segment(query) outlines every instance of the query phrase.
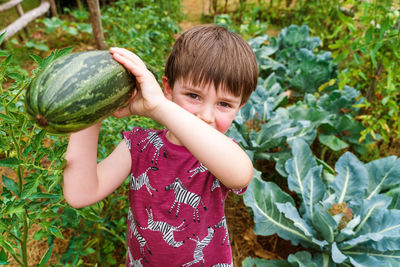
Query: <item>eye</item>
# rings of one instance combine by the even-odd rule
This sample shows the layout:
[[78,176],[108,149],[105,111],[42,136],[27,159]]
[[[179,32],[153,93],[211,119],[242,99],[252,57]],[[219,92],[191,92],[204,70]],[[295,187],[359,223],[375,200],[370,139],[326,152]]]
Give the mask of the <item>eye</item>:
[[232,106],[232,105],[226,102],[219,102],[219,105],[225,108],[231,108]]
[[190,98],[195,99],[199,99],[199,96],[197,94],[191,93],[187,93],[187,96]]

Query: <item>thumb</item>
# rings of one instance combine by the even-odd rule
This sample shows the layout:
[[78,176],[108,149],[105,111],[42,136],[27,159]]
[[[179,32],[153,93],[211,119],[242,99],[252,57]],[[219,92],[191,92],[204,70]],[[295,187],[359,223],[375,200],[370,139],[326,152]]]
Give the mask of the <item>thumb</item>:
[[115,117],[120,118],[125,117],[131,115],[132,115],[132,113],[130,109],[130,105],[123,107],[119,109],[112,114]]
[[128,116],[133,114],[131,109],[131,105],[133,100],[137,94],[138,92],[137,88],[133,93],[129,100],[127,101],[127,105],[119,109],[112,114],[114,116],[118,118],[120,118]]

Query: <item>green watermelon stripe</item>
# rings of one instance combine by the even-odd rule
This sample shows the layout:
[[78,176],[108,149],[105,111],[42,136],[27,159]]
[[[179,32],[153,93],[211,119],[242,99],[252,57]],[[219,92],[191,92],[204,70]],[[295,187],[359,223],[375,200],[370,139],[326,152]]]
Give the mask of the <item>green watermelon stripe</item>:
[[59,58],[53,62],[44,70],[36,76],[26,92],[25,104],[27,112],[34,121],[39,117],[43,116],[47,122],[46,130],[55,133],[67,133],[76,131],[87,127],[104,119],[117,109],[125,104],[131,96],[136,85],[134,76],[121,65],[112,58],[108,51],[88,51],[69,55]]
[[[83,97],[75,98],[80,100],[73,101],[75,102],[70,101],[68,106],[65,106],[62,110],[63,113],[60,113],[60,109],[55,109],[53,113],[47,115],[49,119],[53,119],[53,114],[57,118],[53,121],[58,121],[66,119],[71,118],[71,116],[78,117],[84,114],[91,113],[92,111],[97,112],[97,111],[110,103],[115,103],[115,107],[111,109],[112,111],[119,107],[123,104],[129,99],[130,95],[125,92],[132,92],[132,83],[133,81],[128,84],[119,84],[120,90],[110,90],[114,85],[120,81],[119,76],[115,75],[105,83],[95,86],[89,90],[90,93]],[[122,103],[116,101],[121,98],[122,95]],[[107,102],[103,101],[107,98]],[[128,79],[121,79],[126,81]]]

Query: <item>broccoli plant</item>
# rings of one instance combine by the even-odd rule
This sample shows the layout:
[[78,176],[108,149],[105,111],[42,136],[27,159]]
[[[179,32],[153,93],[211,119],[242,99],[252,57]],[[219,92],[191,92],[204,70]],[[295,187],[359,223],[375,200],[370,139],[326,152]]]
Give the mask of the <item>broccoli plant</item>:
[[[337,78],[337,65],[334,63],[330,52],[324,51],[317,51],[317,48],[321,46],[321,40],[317,37],[310,37],[309,34],[308,26],[304,25],[302,26],[292,25],[283,29],[277,37],[269,37],[265,34],[250,40],[249,43],[255,52],[260,68],[260,76],[264,78],[268,77],[271,73],[275,73],[283,86],[299,93],[303,93],[307,92],[312,93],[317,91],[319,87],[325,84],[331,80]],[[335,87],[331,85],[327,87]]]
[[260,172],[255,171],[255,176],[244,196],[245,204],[253,211],[255,224],[254,232],[259,235],[268,235],[277,234],[282,238],[291,241],[293,245],[302,245],[308,251],[302,251],[289,256],[287,260],[278,260],[270,261],[248,258],[243,262],[243,266],[251,266],[255,264],[261,266],[400,266],[400,211],[398,207],[398,197],[391,197],[384,193],[391,188],[398,187],[400,183],[400,159],[394,156],[378,159],[366,164],[362,163],[356,156],[349,152],[344,153],[336,162],[334,170],[324,165],[320,165],[318,160],[314,157],[307,143],[302,138],[297,138],[290,142],[292,157],[286,161],[285,168],[288,175],[288,185],[290,190],[295,193],[295,199],[272,182],[265,182],[260,176]]

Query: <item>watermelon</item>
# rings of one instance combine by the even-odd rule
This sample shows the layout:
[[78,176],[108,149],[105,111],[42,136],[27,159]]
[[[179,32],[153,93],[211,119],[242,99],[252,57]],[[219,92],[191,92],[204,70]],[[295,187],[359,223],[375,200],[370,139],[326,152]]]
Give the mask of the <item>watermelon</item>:
[[120,64],[112,58],[112,55],[107,51],[98,50],[100,51],[89,51],[70,54],[59,58],[55,60],[51,63],[34,78],[27,89],[25,97],[25,106],[27,114],[40,126],[50,132],[55,133],[68,133],[75,132],[88,127],[102,120],[127,103],[136,87],[136,80],[134,76]]

